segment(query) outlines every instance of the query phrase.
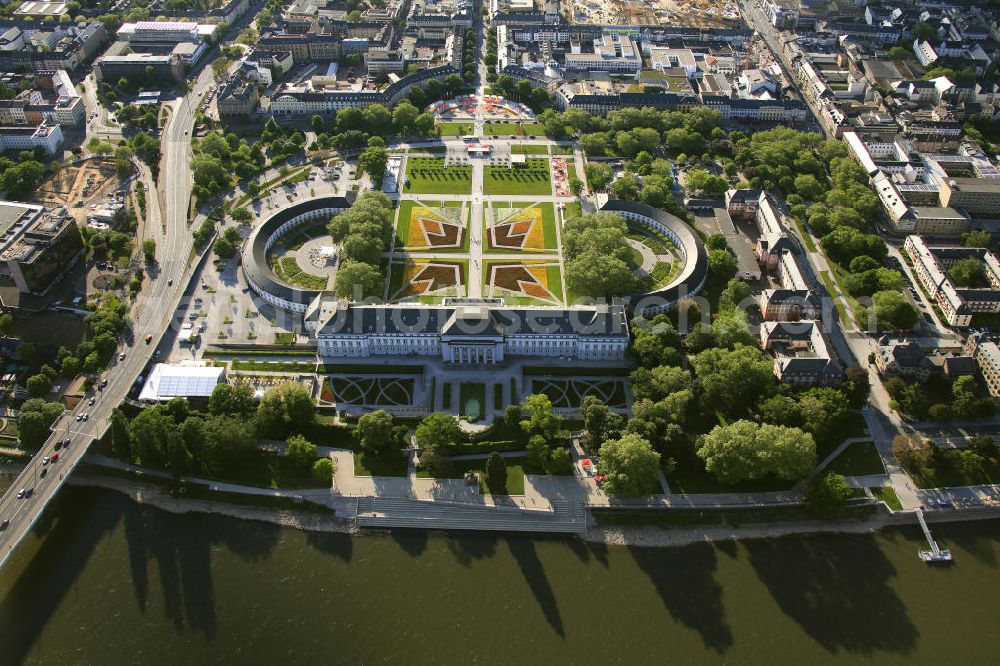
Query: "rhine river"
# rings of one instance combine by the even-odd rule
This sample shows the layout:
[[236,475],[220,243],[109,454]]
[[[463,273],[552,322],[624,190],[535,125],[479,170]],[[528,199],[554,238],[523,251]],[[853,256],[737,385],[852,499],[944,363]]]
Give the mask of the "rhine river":
[[1000,664],[1000,521],[934,527],[937,538],[956,555],[951,568],[932,568],[916,559],[922,543],[916,526],[872,536],[818,536],[700,545],[666,550],[612,548],[571,540],[509,536],[402,533],[358,536],[316,534],[201,514],[177,516],[137,505],[115,492],[68,487],[0,574],[0,664],[373,664],[785,664],[863,663],[886,664]]

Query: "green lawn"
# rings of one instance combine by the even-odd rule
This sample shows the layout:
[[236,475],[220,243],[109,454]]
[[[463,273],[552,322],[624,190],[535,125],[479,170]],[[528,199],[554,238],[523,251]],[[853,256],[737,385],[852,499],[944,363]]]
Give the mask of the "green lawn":
[[[523,495],[524,491],[525,459],[521,457],[505,458],[507,473],[506,491],[508,495]],[[485,457],[481,459],[453,461],[451,467],[451,472],[446,478],[461,479],[467,471],[473,471],[479,475],[481,492],[489,495],[489,491],[482,479],[486,461]],[[416,476],[423,478],[433,478],[427,470],[419,469]]]
[[542,155],[548,155],[549,151],[547,145],[529,144],[521,144],[511,146],[511,153]]
[[437,124],[438,133],[443,136],[459,136],[470,135],[474,133],[474,126],[472,123],[452,122],[444,122]]
[[843,326],[852,325],[853,319],[849,318],[846,310],[841,300],[836,298],[837,291],[833,284],[829,272],[825,271],[820,271],[820,277],[830,296],[833,301]]
[[879,500],[885,502],[890,509],[894,511],[901,511],[903,507],[897,495],[892,487],[873,487],[871,490],[873,495]]
[[510,167],[502,167],[486,166],[484,170],[484,195],[536,195],[551,196],[552,192],[548,160],[537,158],[529,158],[524,165],[514,165]]
[[943,487],[955,487],[975,485],[1000,483],[1000,460],[988,456],[981,470],[969,471],[962,469],[955,465],[943,463],[936,468],[925,468],[917,470],[906,468],[908,472],[918,487],[924,489]]
[[795,485],[795,481],[789,481],[773,477],[769,477],[730,485],[719,482],[716,477],[706,470],[702,461],[698,458],[688,459],[683,458],[677,460],[675,469],[666,475],[671,492],[688,494],[707,493],[758,492],[787,491]]
[[459,407],[462,415],[472,421],[478,421],[484,417],[486,408],[486,388],[485,384],[479,383],[461,383],[459,393]]
[[566,203],[564,209],[564,219],[573,219],[582,215],[582,208],[580,203],[576,201],[571,201],[573,202]]
[[273,265],[274,271],[277,276],[287,283],[307,289],[312,290],[322,290],[326,289],[328,278],[324,276],[319,276],[303,271],[297,263],[295,257],[291,256],[280,257],[278,262]]
[[460,165],[445,167],[443,159],[430,157],[412,157],[407,160],[405,192],[423,194],[471,194],[471,179],[472,167]]
[[574,153],[572,146],[553,145],[551,148],[551,154],[558,156],[564,156],[573,155]]
[[484,123],[484,135],[491,135],[526,136],[532,135],[537,136],[544,136],[544,130],[541,124],[532,122],[523,123],[511,122],[500,122],[496,123]]
[[261,452],[239,465],[223,471],[213,476],[213,478],[237,484],[271,488],[284,488],[319,487],[323,485],[317,482],[311,473],[311,465],[300,466],[289,458],[270,453]]
[[885,474],[885,468],[873,442],[856,442],[851,444],[827,466],[826,471],[838,473],[845,476]]
[[407,473],[408,462],[406,458],[401,455],[371,456],[363,452],[355,451],[353,455],[355,476],[372,476],[405,477]]

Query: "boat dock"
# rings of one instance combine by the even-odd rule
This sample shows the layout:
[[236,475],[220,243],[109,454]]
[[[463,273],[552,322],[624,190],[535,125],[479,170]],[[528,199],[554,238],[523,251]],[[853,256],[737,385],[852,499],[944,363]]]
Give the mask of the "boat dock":
[[918,554],[921,560],[929,563],[946,562],[952,561],[952,555],[949,549],[941,549],[933,537],[924,517],[923,510],[919,507],[915,512],[919,524],[930,547],[930,550],[921,550]]

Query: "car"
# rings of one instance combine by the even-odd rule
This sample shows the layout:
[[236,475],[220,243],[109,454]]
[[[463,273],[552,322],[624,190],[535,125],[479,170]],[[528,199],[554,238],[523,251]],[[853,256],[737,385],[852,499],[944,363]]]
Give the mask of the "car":
[[18,492],[16,496],[17,499],[22,499],[26,497],[26,489],[22,488]]
[[53,448],[58,451],[61,447],[62,449],[62,441],[60,440],[55,443]]
[[52,464],[53,463],[57,462],[59,458],[59,454],[58,452],[54,452],[49,456],[49,460]]
[[108,380],[106,379],[104,379],[100,382],[99,387],[101,389],[105,388],[108,384]]
[[81,413],[79,414],[77,414],[75,419],[77,422],[81,422],[83,419],[83,414]]
[[29,498],[33,495],[34,489],[32,488],[28,488],[24,490],[25,494],[25,498]]
[[118,354],[118,359],[119,361],[123,361],[125,359],[126,355],[124,351]]
[[40,473],[40,478],[44,478],[47,474],[48,470],[47,466],[46,468],[43,468]]
[[152,339],[152,335],[151,334],[147,334],[144,339],[144,340],[147,345],[151,343]]
[[173,282],[173,280],[169,278],[167,282],[168,286],[172,286]]
[[8,528],[10,523],[9,519],[3,519],[0,523],[0,531],[4,531]]
[[49,461],[49,459],[47,458],[43,458],[42,463],[42,465],[43,467],[48,465]]
[[96,401],[96,398],[92,397],[88,400],[88,405],[94,405]]
[[87,413],[83,413],[82,415],[82,419],[83,421],[87,421],[89,418],[89,414]]

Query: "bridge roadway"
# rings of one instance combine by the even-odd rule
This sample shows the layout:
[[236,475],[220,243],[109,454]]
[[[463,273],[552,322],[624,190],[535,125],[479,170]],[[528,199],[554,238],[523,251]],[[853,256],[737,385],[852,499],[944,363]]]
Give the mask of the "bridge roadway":
[[[157,266],[149,271],[149,283],[141,292],[130,314],[132,328],[119,350],[126,354],[120,362],[117,355],[103,377],[108,383],[105,389],[92,391],[96,403],[89,407],[84,399],[74,412],[65,411],[53,424],[51,435],[0,501],[0,520],[10,520],[7,528],[0,533],[0,568],[4,565],[84,455],[94,439],[101,437],[107,428],[112,410],[123,401],[138,376],[142,374],[159,340],[168,329],[196,262],[191,258],[192,236],[188,228],[188,213],[192,183],[190,169],[190,142],[197,102],[213,82],[211,68],[205,68],[187,96],[174,103],[173,113],[161,137],[161,179],[155,198],[147,197],[147,235],[157,241]],[[43,459],[52,455],[56,442],[69,439],[69,448],[60,448],[58,462],[47,465],[47,474],[42,478]],[[34,492],[29,498],[17,499],[17,492],[30,487]],[[76,421],[77,414],[88,412],[88,421]],[[144,343],[147,335],[153,336],[150,344]]]

